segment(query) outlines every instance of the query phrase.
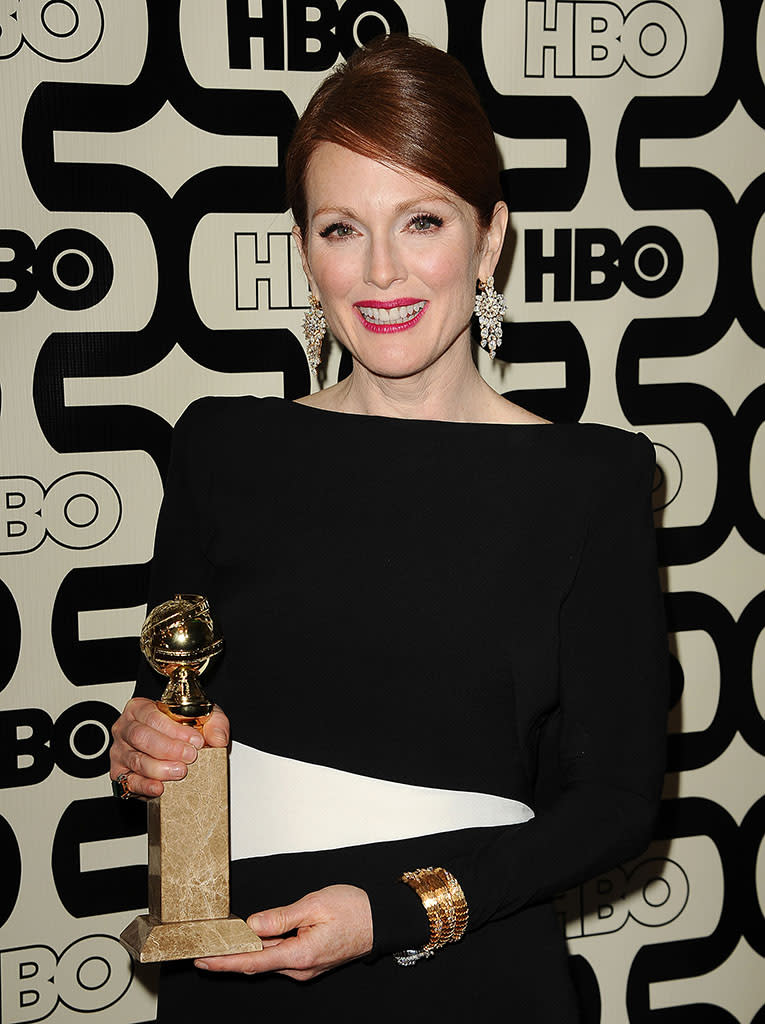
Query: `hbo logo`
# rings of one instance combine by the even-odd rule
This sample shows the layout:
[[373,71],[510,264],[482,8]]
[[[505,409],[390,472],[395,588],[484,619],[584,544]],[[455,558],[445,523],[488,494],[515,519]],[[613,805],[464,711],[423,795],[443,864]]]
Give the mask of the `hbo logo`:
[[[47,301],[60,309],[81,310],[94,306],[104,298],[111,286],[114,274],[113,263],[109,252],[100,240],[87,232],[77,229],[65,229],[55,232],[42,241],[37,248],[29,236],[17,229],[0,230],[0,249],[10,253],[10,258],[0,259],[0,312],[13,312],[25,309],[33,302],[38,292]],[[5,282],[10,282],[11,288],[5,287]]]
[[[543,77],[552,65],[554,77],[609,77],[617,73],[625,63],[639,76],[654,78],[665,76],[678,66],[686,51],[687,35],[684,23],[675,9],[662,0],[645,0],[635,6],[625,15],[620,6],[610,0],[561,0],[553,4],[540,0],[526,0],[526,77]],[[546,53],[552,56],[546,64]]]
[[639,863],[628,872],[618,867],[562,895],[556,902],[557,911],[564,921],[566,937],[571,938],[615,932],[624,927],[630,919],[646,927],[657,927],[667,925],[676,919],[686,907],[690,889],[687,875],[680,865],[666,858],[652,858]]
[[97,47],[103,35],[104,19],[99,0],[19,0],[10,2],[0,3],[0,59],[12,57],[19,51],[23,43],[40,56],[57,62],[72,62],[87,56]]
[[679,243],[672,233],[660,226],[647,226],[635,230],[622,242],[614,231],[608,228],[576,229],[559,228],[553,231],[552,253],[541,228],[524,231],[525,302],[539,302],[543,300],[543,279],[548,275],[553,278],[553,301],[570,301],[572,297],[577,301],[605,300],[613,297],[623,283],[636,295],[646,298],[658,298],[668,293],[677,284],[683,269],[683,253]]
[[45,780],[53,770],[54,764],[71,777],[83,779],[99,777],[108,770],[108,751],[111,739],[111,728],[119,714],[112,705],[97,701],[82,701],[65,710],[55,722],[46,711],[40,708],[11,709],[0,711],[0,788],[5,788],[35,785]]
[[116,938],[106,935],[90,935],[74,941],[58,956],[47,946],[31,946],[0,951],[0,1018],[4,1024],[30,1024],[48,1017],[60,1002],[73,1011],[83,1013],[98,1011],[113,1005],[125,994],[132,980],[133,970],[129,955]]
[[[262,40],[263,66],[265,70],[320,71],[332,68],[341,53],[345,57],[377,35],[398,32],[407,33],[408,27],[404,13],[394,0],[345,0],[341,7],[336,0],[313,0],[309,5],[303,0],[260,0],[261,16],[252,16],[250,0],[226,0],[230,68],[252,69],[251,39]],[[315,16],[308,17],[309,9]]]
[[120,496],[110,481],[100,475],[88,472],[65,474],[46,489],[33,477],[0,477],[0,554],[19,554],[36,550],[48,536],[62,546],[74,549],[92,548],[103,543],[113,535],[121,521],[122,507]]

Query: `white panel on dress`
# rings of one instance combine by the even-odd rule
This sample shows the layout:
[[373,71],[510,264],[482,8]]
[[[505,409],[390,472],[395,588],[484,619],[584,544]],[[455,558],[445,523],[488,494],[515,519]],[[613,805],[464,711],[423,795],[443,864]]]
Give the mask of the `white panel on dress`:
[[230,761],[231,811],[231,858],[235,859],[329,849],[409,838],[465,828],[517,824],[535,817],[532,810],[522,802],[490,794],[419,787],[365,776],[271,754],[234,741]]

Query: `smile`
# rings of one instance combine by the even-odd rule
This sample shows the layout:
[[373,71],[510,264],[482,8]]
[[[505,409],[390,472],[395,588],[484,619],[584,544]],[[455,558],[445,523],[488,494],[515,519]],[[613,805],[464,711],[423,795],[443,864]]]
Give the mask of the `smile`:
[[404,299],[385,302],[361,303],[356,304],[354,308],[362,323],[368,330],[386,333],[408,329],[416,324],[422,316],[427,305],[425,300]]

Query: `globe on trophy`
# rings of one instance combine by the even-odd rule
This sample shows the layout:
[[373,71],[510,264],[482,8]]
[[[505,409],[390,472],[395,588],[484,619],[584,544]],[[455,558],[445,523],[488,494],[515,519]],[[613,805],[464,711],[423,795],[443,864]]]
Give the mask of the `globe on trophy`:
[[175,720],[201,729],[212,713],[213,706],[201,689],[198,677],[208,666],[210,659],[221,652],[224,640],[216,633],[206,599],[195,595],[178,595],[172,599],[156,607],[145,620],[140,637],[141,650],[149,663],[156,671],[167,678],[166,687],[157,705],[160,710]]
[[[120,940],[138,962],[156,962],[261,950],[262,942],[241,918],[229,914],[229,833],[228,750],[204,746],[182,780],[165,782],[163,796],[148,801],[149,880],[148,913],[137,917],[120,935]],[[214,709],[199,685],[199,676],[223,647],[223,640],[217,633],[205,597],[182,594],[155,607],[142,626],[140,645],[145,658],[167,681],[157,707],[174,720],[201,730]]]

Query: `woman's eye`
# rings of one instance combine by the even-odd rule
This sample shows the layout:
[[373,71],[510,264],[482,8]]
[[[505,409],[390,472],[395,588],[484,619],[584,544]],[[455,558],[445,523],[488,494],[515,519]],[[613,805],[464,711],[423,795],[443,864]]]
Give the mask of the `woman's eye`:
[[321,238],[327,238],[332,236],[340,238],[348,237],[353,234],[353,229],[351,225],[344,223],[338,222],[329,225],[319,232]]
[[418,214],[413,217],[410,221],[410,225],[415,231],[422,232],[427,231],[435,227],[441,227],[443,223],[442,218],[434,215]]

